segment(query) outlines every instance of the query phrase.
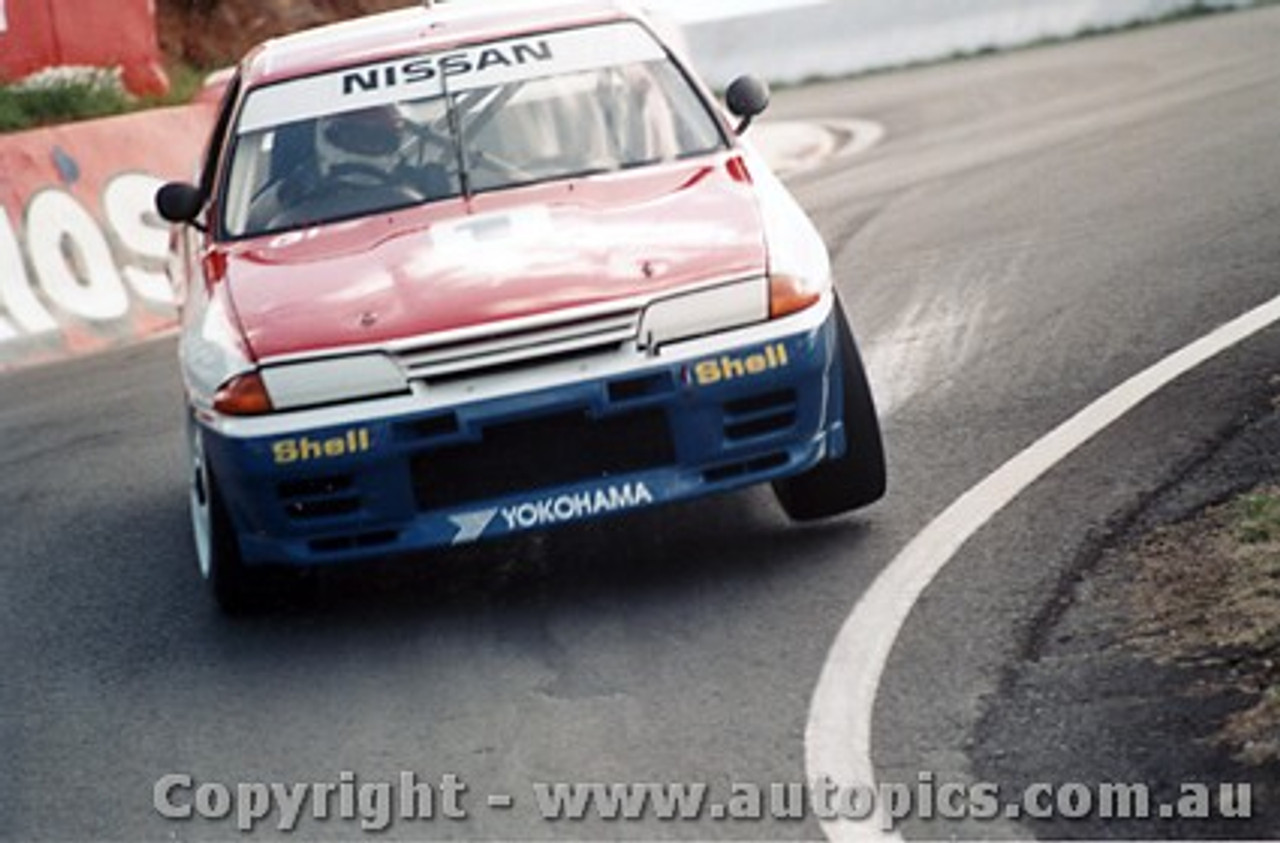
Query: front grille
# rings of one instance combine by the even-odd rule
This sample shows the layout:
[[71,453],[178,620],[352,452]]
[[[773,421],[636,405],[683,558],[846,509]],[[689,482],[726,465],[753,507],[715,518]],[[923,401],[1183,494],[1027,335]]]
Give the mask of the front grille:
[[285,514],[292,520],[307,520],[338,517],[352,514],[360,509],[362,502],[360,495],[354,490],[354,479],[349,475],[332,475],[281,481],[276,488],[278,497],[284,505]]
[[411,379],[437,382],[535,363],[544,363],[617,350],[638,335],[641,312],[637,307],[627,307],[585,316],[580,314],[532,323],[522,320],[518,326],[505,328],[499,323],[493,329],[473,338],[434,340],[416,347],[398,350],[399,362]]
[[399,533],[392,531],[377,531],[312,540],[307,544],[311,551],[317,553],[335,553],[360,549],[369,549],[392,544],[399,539]]
[[400,424],[396,428],[398,437],[406,441],[419,442],[444,438],[456,435],[460,429],[458,418],[455,413],[448,413],[441,415],[433,416]]
[[621,475],[675,464],[675,448],[664,411],[648,410],[597,419],[590,418],[582,411],[488,426],[483,432],[482,441],[437,449],[420,454],[411,463],[417,505],[423,510],[441,509],[484,499]]
[[672,393],[675,389],[675,384],[671,374],[665,370],[657,373],[615,380],[608,384],[607,391],[609,401],[616,404],[646,399]]
[[336,517],[356,512],[360,507],[361,502],[359,497],[347,497],[343,498],[291,502],[286,507],[286,512],[291,518],[301,520]]
[[732,479],[743,478],[773,470],[786,465],[788,458],[786,453],[775,453],[745,461],[723,465],[704,471],[703,475],[705,482],[713,484]]
[[334,475],[330,476],[298,479],[281,482],[277,488],[278,495],[283,500],[306,497],[326,496],[336,494],[351,488],[353,481],[352,477],[348,475]]
[[727,402],[724,407],[724,433],[727,440],[738,441],[790,430],[796,422],[798,409],[795,391],[783,390]]

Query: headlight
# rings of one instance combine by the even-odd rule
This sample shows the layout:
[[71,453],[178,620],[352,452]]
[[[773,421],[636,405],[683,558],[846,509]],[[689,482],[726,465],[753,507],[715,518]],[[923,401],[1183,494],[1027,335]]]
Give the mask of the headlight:
[[285,410],[407,393],[409,389],[407,379],[399,367],[384,354],[361,354],[347,357],[265,366],[260,374],[275,410]]
[[769,286],[765,278],[759,277],[665,298],[650,304],[646,309],[641,323],[640,340],[643,347],[655,352],[664,344],[697,337],[765,321],[770,315]]

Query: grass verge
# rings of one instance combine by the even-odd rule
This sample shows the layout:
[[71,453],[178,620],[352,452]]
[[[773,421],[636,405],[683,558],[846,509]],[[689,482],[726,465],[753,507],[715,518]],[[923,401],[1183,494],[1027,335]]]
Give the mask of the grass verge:
[[1280,485],[1256,488],[1187,522],[1162,528],[1147,536],[1132,553],[1137,563],[1131,608],[1134,644],[1157,661],[1206,668],[1219,678],[1222,689],[1244,693],[1250,704],[1228,717],[1215,739],[1230,750],[1238,761],[1257,765],[1280,761]]
[[114,86],[69,79],[35,87],[13,85],[0,87],[0,131],[17,131],[56,123],[107,116],[124,112],[129,108],[129,99],[122,90]]
[[171,89],[165,96],[136,98],[129,95],[120,84],[118,74],[112,71],[88,68],[60,68],[45,72],[18,83],[0,86],[0,133],[21,131],[50,125],[97,118],[189,102],[203,83],[207,70],[189,65],[174,65],[167,68]]

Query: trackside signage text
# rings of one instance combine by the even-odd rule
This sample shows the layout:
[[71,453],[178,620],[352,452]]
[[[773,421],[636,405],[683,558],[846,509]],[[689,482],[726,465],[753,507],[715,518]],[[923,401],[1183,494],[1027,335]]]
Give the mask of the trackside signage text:
[[171,327],[175,323],[174,294],[168,276],[170,226],[154,212],[154,193],[165,180],[189,176],[212,119],[212,107],[200,105],[156,110],[126,116],[0,135],[0,368],[94,351],[134,340]]
[[485,43],[444,52],[350,67],[304,78],[263,86],[248,95],[237,130],[241,134],[329,114],[406,101],[451,94],[534,79],[664,58],[664,50],[640,25],[626,22],[584,27]]
[[0,342],[21,336],[47,334],[59,330],[57,313],[99,324],[127,317],[133,295],[168,310],[173,306],[172,292],[162,267],[168,252],[168,226],[156,220],[152,211],[153,195],[162,182],[154,176],[140,173],[120,173],[110,178],[102,195],[102,219],[96,218],[81,200],[68,190],[50,186],[37,192],[26,205],[25,226],[19,229],[0,206]]

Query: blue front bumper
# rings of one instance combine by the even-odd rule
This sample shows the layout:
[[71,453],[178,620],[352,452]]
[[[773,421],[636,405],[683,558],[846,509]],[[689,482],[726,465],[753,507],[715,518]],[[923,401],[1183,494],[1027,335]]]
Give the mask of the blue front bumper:
[[247,564],[313,565],[462,543],[560,525],[737,488],[798,473],[844,450],[835,312],[815,328],[721,350],[709,356],[638,368],[619,375],[574,381],[534,391],[422,411],[352,419],[348,424],[290,429],[286,435],[231,436],[203,426],[207,462],[221,488]]

